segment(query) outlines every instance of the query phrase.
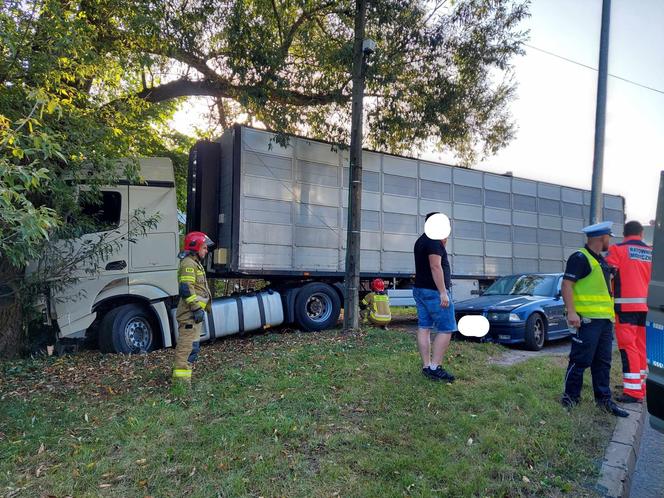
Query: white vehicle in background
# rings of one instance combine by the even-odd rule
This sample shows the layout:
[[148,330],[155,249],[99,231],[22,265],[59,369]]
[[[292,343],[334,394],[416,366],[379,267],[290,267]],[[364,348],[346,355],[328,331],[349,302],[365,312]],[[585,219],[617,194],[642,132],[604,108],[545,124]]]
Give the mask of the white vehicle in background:
[[[216,244],[207,263],[209,278],[249,278],[267,280],[270,290],[214,299],[204,327],[202,341],[292,322],[305,331],[322,330],[336,325],[342,308],[348,192],[348,152],[332,144],[288,135],[286,144],[274,133],[235,125],[216,142],[197,142],[190,154],[187,208],[187,231],[203,230]],[[455,301],[467,299],[502,275],[518,272],[562,272],[566,256],[583,244],[582,227],[588,223],[590,195],[588,191],[365,150],[363,160],[361,275],[364,282],[377,277],[388,280],[392,306],[412,305],[413,244],[423,230],[425,214],[434,211],[446,212],[452,220],[453,232],[447,246],[452,266]],[[57,325],[59,340],[80,340],[96,334],[101,351],[128,353],[172,346],[176,340],[177,260],[179,232],[173,167],[167,158],[140,159],[140,172],[145,184],[121,184],[103,189],[102,218],[124,242],[103,264],[97,277],[88,277],[48,300],[47,318]],[[158,224],[135,242],[126,241],[129,215],[138,208],[161,216]],[[604,218],[623,224],[624,199],[619,196],[604,195]]]

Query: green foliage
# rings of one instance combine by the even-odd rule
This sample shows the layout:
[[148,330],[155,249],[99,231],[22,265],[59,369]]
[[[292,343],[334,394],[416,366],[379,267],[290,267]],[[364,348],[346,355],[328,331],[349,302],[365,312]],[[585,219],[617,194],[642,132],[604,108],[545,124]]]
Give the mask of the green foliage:
[[[151,105],[140,99],[130,98],[117,101],[118,97],[135,88],[139,57],[115,41],[94,22],[95,16],[108,15],[105,21],[111,22],[110,9],[123,12],[120,2],[64,2],[48,0],[42,2],[5,1],[0,9],[0,31],[2,38],[0,70],[0,267],[5,271],[19,271],[43,252],[46,246],[71,235],[73,226],[65,223],[66,218],[78,212],[77,193],[78,185],[83,182],[90,186],[94,195],[99,185],[111,183],[118,175],[136,177],[135,164],[129,164],[125,171],[118,169],[116,158],[144,155],[163,155],[168,146],[166,139],[182,145],[182,137],[165,137],[163,125],[170,117],[177,103]],[[179,149],[172,156],[182,155]]]
[[[125,22],[144,27],[128,36],[132,44],[144,57],[146,74],[155,74],[158,68],[174,65],[188,68],[167,82],[149,82],[138,95],[154,103],[181,96],[204,95],[216,98],[218,120],[224,127],[244,114],[276,131],[302,133],[345,143],[349,136],[354,1],[347,0],[200,0],[196,2],[177,0],[158,4],[148,17],[134,12]],[[519,52],[527,34],[518,26],[527,15],[527,0],[462,0],[455,2],[414,0],[373,0],[369,5],[366,35],[377,42],[377,50],[368,60],[366,93],[367,143],[377,149],[394,153],[430,145],[452,148],[470,162],[477,154],[490,154],[506,144],[514,133],[507,109],[515,88],[510,76],[510,59]]]

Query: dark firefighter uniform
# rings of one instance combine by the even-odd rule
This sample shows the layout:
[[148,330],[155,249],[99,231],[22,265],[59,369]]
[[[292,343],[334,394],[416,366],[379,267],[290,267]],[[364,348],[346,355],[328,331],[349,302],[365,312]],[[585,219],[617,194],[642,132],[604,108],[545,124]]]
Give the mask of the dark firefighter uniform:
[[182,258],[178,272],[179,294],[179,301],[176,314],[178,325],[178,338],[176,347],[175,362],[173,373],[173,378],[189,382],[191,378],[193,364],[197,359],[200,348],[200,340],[202,325],[206,312],[210,306],[211,294],[207,281],[204,268],[196,254],[189,252]]

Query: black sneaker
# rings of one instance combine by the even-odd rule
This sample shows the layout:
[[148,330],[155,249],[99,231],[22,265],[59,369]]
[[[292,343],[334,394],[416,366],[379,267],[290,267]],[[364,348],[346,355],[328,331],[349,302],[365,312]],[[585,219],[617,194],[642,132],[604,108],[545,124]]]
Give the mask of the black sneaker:
[[436,375],[435,371],[431,370],[428,366],[423,368],[422,369],[422,374],[429,379],[435,381],[442,380]]
[[574,407],[579,404],[579,400],[575,399],[565,393],[561,398],[560,402],[562,406],[568,409],[570,409]]
[[450,373],[448,372],[439,365],[433,372],[439,380],[444,381],[451,383],[455,381],[455,377]]
[[643,403],[643,399],[636,398],[630,395],[626,394],[622,394],[616,398],[616,401],[627,404],[628,403]]
[[599,408],[618,417],[629,417],[629,412],[621,408],[612,400],[601,402],[597,404]]

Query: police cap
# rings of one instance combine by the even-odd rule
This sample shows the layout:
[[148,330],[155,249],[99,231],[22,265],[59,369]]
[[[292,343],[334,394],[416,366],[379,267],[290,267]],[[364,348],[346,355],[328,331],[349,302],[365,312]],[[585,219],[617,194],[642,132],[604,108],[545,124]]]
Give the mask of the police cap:
[[612,228],[613,222],[609,221],[604,221],[586,227],[581,230],[588,238],[597,237],[605,235],[609,235],[613,237]]

